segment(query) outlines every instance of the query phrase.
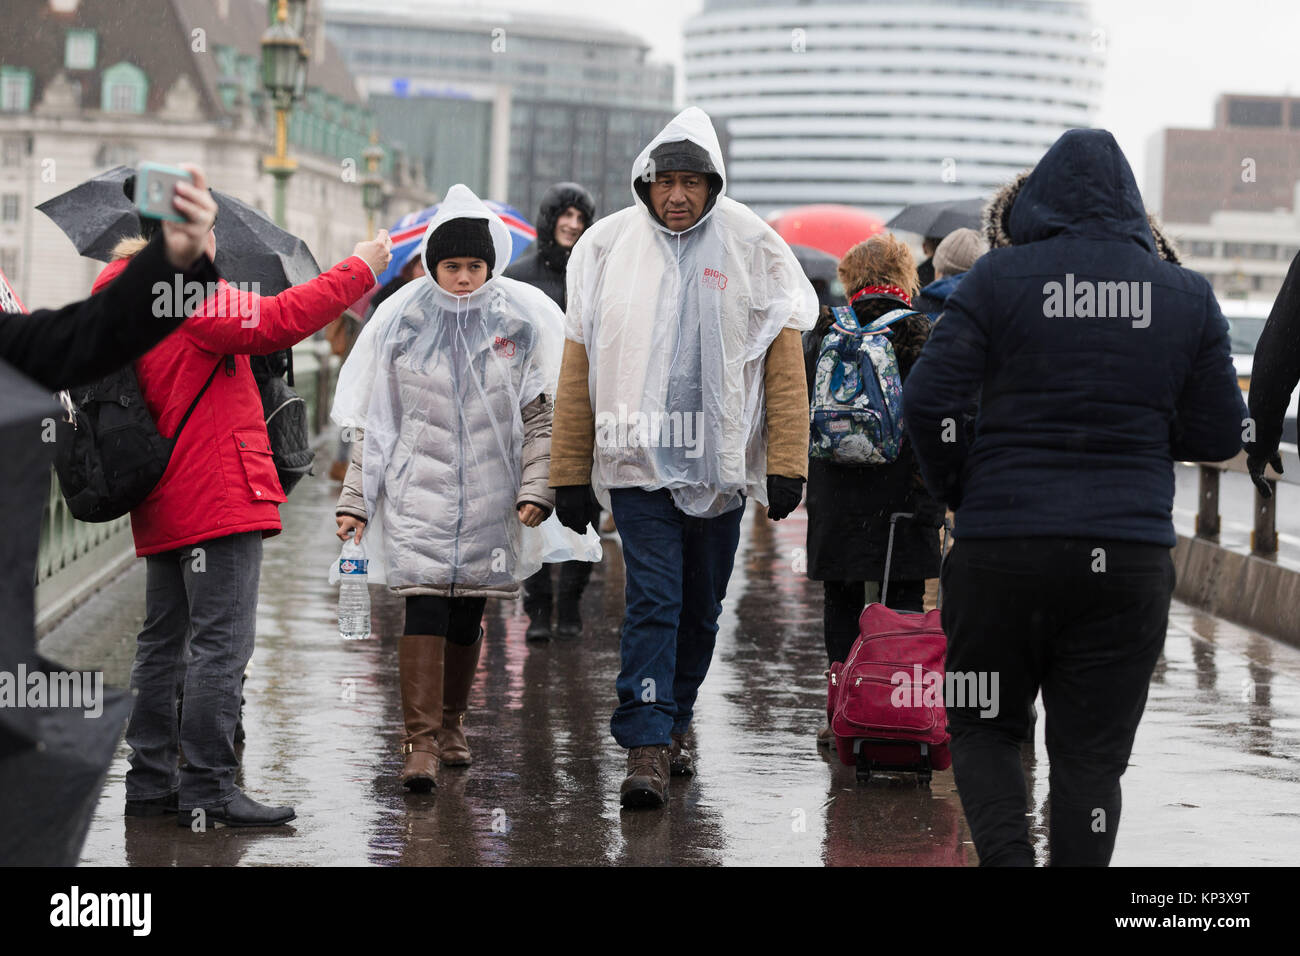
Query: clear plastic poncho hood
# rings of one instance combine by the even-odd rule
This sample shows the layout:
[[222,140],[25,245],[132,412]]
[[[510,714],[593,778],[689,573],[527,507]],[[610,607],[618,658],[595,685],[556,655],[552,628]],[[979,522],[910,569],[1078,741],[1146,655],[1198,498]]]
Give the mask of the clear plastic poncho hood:
[[715,516],[738,506],[744,493],[766,505],[763,368],[766,351],[783,328],[811,329],[819,309],[816,295],[788,245],[760,217],[725,195],[725,169],[716,134],[707,114],[693,106],[679,113],[637,157],[629,184],[653,173],[650,155],[660,143],[689,140],[707,151],[724,184],[715,203],[692,228],[675,233],[654,218],[632,186],[633,206],[597,221],[577,242],[568,267],[565,335],[586,346],[596,428],[593,485],[606,508],[610,487],[669,488],[678,508],[694,516]]
[[487,219],[499,272],[510,262],[511,238],[504,224],[465,185],[451,187],[425,233],[421,253],[428,275],[412,281],[386,300],[367,323],[340,373],[331,418],[342,427],[364,427],[363,484],[368,520],[365,538],[373,578],[394,587],[508,588],[541,567],[538,529],[524,529],[514,508],[521,481],[523,430],[521,409],[543,392],[554,395],[562,337],[562,314],[545,293],[496,273],[472,293],[458,298],[433,282],[434,265],[425,258],[430,234],[454,217]]

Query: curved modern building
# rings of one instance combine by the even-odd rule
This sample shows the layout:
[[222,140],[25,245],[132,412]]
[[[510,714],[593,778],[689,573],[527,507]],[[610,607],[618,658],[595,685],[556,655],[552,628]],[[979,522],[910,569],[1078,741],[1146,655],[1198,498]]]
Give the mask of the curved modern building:
[[729,139],[729,194],[763,212],[790,205],[827,201],[862,206],[887,215],[910,203],[983,194],[1034,162],[1065,129],[1090,125],[1099,103],[1106,36],[1092,24],[1087,0],[709,0],[685,28],[686,99],[710,113]]

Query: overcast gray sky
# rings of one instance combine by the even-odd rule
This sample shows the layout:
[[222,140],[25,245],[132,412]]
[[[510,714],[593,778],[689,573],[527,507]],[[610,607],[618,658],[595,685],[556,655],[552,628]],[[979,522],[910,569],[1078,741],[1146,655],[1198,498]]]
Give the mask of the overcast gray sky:
[[[1145,186],[1145,158],[1148,136],[1164,127],[1208,127],[1212,123],[1214,101],[1220,92],[1300,94],[1300,0],[1091,0],[1093,19],[1106,33],[1108,61],[1102,105],[1096,124],[1111,130],[1128,156],[1140,183]],[[702,8],[702,0],[505,0],[484,3],[472,0],[466,6],[487,9],[523,9],[589,16],[637,32],[650,42],[658,59],[680,63],[684,22]]]

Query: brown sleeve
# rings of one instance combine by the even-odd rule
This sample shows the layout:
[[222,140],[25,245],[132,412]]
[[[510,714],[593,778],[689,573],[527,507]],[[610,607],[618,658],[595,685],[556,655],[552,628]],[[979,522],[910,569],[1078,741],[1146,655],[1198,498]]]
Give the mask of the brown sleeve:
[[584,344],[566,338],[555,405],[550,451],[550,488],[590,484],[595,444],[594,416],[588,384],[589,362]]
[[356,427],[354,440],[350,443],[349,463],[341,492],[336,507],[336,515],[350,515],[367,521],[363,491],[362,476],[363,446],[364,431]]
[[516,502],[516,507],[530,503],[550,511],[554,509],[554,496],[548,485],[552,431],[552,420],[553,406],[548,395],[541,394],[521,410],[524,432],[521,483]]
[[809,431],[809,404],[801,337],[797,330],[785,327],[767,351],[764,372],[767,437],[767,474],[796,478],[807,478]]

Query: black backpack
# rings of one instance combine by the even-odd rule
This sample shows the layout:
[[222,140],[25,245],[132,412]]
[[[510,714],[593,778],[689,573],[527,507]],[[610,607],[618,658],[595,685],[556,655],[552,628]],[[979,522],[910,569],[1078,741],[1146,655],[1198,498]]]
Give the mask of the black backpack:
[[292,349],[285,349],[262,356],[250,356],[250,365],[259,388],[267,431],[279,479],[286,497],[304,476],[311,474],[315,454],[311,445],[306,402],[293,388]]
[[55,468],[67,506],[74,517],[86,522],[105,522],[124,516],[141,504],[162,478],[183,428],[227,357],[221,358],[187,409],[173,437],[162,437],[144,400],[133,365],[129,365],[92,384],[68,390],[70,419],[61,417],[56,424]]

